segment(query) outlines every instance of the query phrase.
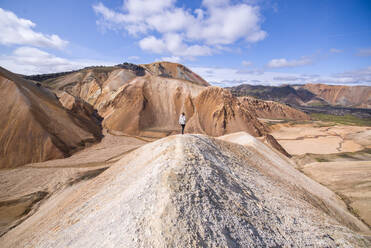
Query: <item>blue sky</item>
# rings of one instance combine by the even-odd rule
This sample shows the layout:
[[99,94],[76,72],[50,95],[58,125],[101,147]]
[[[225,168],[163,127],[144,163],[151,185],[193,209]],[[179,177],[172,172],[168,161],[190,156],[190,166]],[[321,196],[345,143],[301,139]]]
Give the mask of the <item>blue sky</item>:
[[126,61],[138,64],[164,60],[182,63],[198,73],[211,83],[222,86],[238,85],[242,83],[275,85],[291,83],[320,83],[358,85],[371,85],[371,1],[343,0],[316,0],[308,1],[288,0],[284,1],[264,0],[235,1],[231,0],[178,1],[174,0],[100,0],[95,1],[81,0],[77,1],[67,0],[54,1],[40,0],[0,0],[0,65],[17,73],[34,74],[70,70],[92,65],[108,65],[121,63]]

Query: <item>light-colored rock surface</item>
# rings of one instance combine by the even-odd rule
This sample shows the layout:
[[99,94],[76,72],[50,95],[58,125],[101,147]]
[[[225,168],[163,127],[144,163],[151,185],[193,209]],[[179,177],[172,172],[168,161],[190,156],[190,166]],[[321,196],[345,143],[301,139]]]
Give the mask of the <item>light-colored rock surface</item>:
[[369,231],[367,227],[348,212],[345,205],[333,192],[313,181],[292,167],[287,160],[248,134],[244,134],[243,146],[199,135],[171,136],[141,147],[128,154],[104,172],[95,178],[74,188],[68,188],[60,193],[52,196],[32,216],[0,238],[0,244],[4,247],[199,247],[278,247],[368,247],[371,243],[361,235],[353,232],[349,228],[363,232]]
[[313,163],[303,166],[302,171],[309,176],[332,190],[342,196],[355,213],[359,215],[370,227],[371,225],[371,161],[343,161],[341,162],[329,162]]
[[0,170],[0,236],[19,224],[37,211],[39,206],[52,195],[59,194],[61,190],[71,187],[80,182],[95,177],[128,153],[147,143],[146,141],[140,138],[123,136],[112,135],[105,130],[104,137],[101,142],[83,150],[67,158],[51,160],[44,162],[32,163],[16,169],[4,170]]

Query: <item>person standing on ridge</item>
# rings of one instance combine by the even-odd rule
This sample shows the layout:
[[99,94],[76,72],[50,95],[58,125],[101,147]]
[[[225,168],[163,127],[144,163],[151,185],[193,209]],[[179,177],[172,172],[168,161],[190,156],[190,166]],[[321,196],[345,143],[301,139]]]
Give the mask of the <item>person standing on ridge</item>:
[[179,124],[181,125],[182,129],[182,134],[184,134],[184,130],[186,122],[186,119],[185,114],[183,111],[179,118]]

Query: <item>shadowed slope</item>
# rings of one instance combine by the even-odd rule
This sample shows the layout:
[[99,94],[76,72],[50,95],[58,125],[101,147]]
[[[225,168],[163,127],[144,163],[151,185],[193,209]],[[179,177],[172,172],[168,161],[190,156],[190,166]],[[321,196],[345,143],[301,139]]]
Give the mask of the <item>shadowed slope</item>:
[[218,136],[239,131],[246,131],[255,136],[260,136],[266,132],[265,126],[257,120],[256,115],[248,109],[235,97],[233,97],[229,90],[224,89],[217,87],[208,87],[199,94],[194,101],[194,115],[189,120],[186,126],[186,131],[199,133],[203,133],[214,136]]
[[246,133],[247,141],[244,146],[213,139],[202,135],[171,136],[144,146],[127,155],[92,181],[67,194],[55,195],[42,206],[37,213],[2,237],[0,243],[6,247],[20,247],[26,244],[33,247],[213,247],[367,247],[370,242],[342,225],[331,216],[359,231],[369,230],[361,222],[347,212],[342,203],[332,192],[297,171],[284,159]]
[[2,68],[0,68],[0,110],[0,120],[0,168],[11,168],[28,163],[41,161],[68,156],[73,152],[84,147],[86,143],[91,143],[97,141],[101,136],[101,129],[98,123],[82,118],[63,108],[53,93],[26,80],[20,78]]

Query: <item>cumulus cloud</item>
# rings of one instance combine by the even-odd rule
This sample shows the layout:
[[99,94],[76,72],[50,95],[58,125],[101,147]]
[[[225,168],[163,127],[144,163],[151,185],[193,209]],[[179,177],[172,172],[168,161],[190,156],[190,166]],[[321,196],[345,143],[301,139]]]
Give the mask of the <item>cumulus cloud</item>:
[[6,55],[0,56],[0,65],[13,72],[18,73],[27,74],[25,75],[59,72],[74,70],[89,66],[96,65],[112,65],[115,63],[104,62],[100,61],[84,60],[71,60],[64,58],[58,57],[54,55],[36,48],[32,47],[20,47],[15,49],[11,55]]
[[54,34],[50,35],[40,33],[33,30],[36,24],[29,20],[17,17],[13,12],[4,10],[5,9],[0,8],[0,44],[7,45],[30,45],[39,47],[43,47],[62,48],[68,44],[68,41],[62,40],[59,36]]
[[179,63],[181,60],[181,58],[176,56],[173,56],[169,57],[163,57],[162,56],[161,61],[165,61],[170,62]]
[[331,48],[330,51],[332,53],[340,53],[344,51],[340,49],[339,49]]
[[181,35],[174,33],[170,33],[165,35],[162,39],[159,39],[154,36],[149,36],[139,41],[139,45],[141,49],[155,53],[169,53],[175,56],[179,56],[190,57],[207,55],[211,54],[211,50],[208,46],[192,45],[188,45],[184,43]]
[[356,54],[359,56],[371,56],[371,48],[367,48],[369,49],[360,49],[358,53]]
[[232,44],[239,40],[244,40],[247,42],[257,42],[265,38],[267,34],[261,28],[262,18],[258,7],[249,5],[245,3],[235,4],[227,0],[204,0],[199,8],[194,10],[177,7],[176,0],[159,0],[155,1],[147,0],[125,0],[120,11],[115,11],[106,7],[103,3],[93,4],[93,9],[99,17],[97,24],[105,28],[112,29],[124,29],[131,35],[140,39],[139,46],[144,50],[160,54],[169,54],[173,56],[190,57],[209,55],[224,46]]
[[276,59],[272,59],[267,65],[267,67],[272,68],[278,68],[291,67],[295,67],[307,65],[312,63],[312,59],[303,57],[303,58],[296,60],[287,60],[284,58]]

